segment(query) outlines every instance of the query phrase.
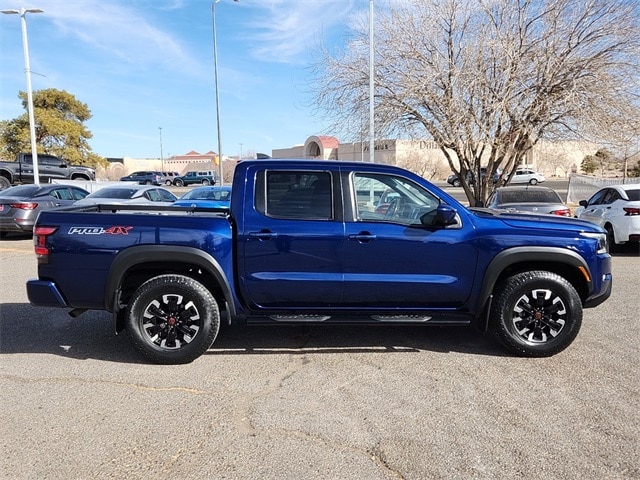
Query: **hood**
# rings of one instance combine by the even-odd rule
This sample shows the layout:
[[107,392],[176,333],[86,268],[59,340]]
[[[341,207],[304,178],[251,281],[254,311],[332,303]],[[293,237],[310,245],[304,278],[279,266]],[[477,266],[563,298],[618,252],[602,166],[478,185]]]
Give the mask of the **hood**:
[[577,232],[605,232],[602,228],[593,223],[575,218],[545,214],[507,212],[483,208],[472,208],[471,211],[484,219],[491,219],[505,224],[511,227],[526,229],[557,230],[571,230]]

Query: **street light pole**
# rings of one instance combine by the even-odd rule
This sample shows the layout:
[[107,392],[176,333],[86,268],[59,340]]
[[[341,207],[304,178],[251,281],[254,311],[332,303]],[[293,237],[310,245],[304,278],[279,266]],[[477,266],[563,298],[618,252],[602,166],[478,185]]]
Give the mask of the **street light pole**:
[[369,23],[369,118],[370,127],[369,138],[369,142],[370,162],[375,163],[374,126],[374,31],[373,26],[374,4],[374,0],[370,0]]
[[165,172],[164,169],[163,147],[162,142],[162,127],[158,127],[159,129],[160,144],[161,164],[161,169],[164,175]]
[[35,131],[35,125],[31,78],[26,20],[26,13],[43,13],[42,9],[30,9],[20,8],[20,10],[2,10],[2,14],[16,14],[20,15],[21,21],[22,37],[27,88],[27,105],[29,121],[34,180],[34,184],[39,185],[39,171],[37,155],[37,149]]
[[[218,164],[219,184],[223,185],[223,164],[221,140],[220,109],[219,95],[218,76],[217,44],[216,21],[216,4],[221,0],[214,0],[212,3],[212,13],[213,35],[214,63],[215,92],[216,108],[216,112],[218,152]],[[235,2],[239,2],[239,0],[234,0]]]

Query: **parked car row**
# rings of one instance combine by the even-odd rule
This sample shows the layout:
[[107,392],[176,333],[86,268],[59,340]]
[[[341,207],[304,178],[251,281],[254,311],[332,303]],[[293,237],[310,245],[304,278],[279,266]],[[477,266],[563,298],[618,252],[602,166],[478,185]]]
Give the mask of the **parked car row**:
[[[447,183],[455,187],[460,187],[462,184],[458,175],[454,173],[447,178]],[[474,184],[474,174],[469,170],[466,175],[468,184]],[[498,182],[500,178],[502,171],[500,170],[495,172],[493,178],[493,182],[494,184]],[[486,175],[487,171],[486,167],[482,167],[480,173],[483,179]]]
[[[493,176],[492,180],[494,184],[501,182],[505,184],[527,184],[534,185],[546,181],[546,178],[540,173],[530,169],[524,168],[517,168],[510,179],[508,173],[504,173],[500,170],[496,171]],[[447,183],[455,187],[460,187],[462,184],[458,175],[454,173],[447,178]],[[467,171],[467,184],[474,184],[474,173]],[[486,176],[487,171],[486,167],[482,167],[480,173],[483,178]]]
[[[607,231],[609,251],[614,252],[619,251],[626,244],[640,245],[640,183],[605,186],[601,188],[587,200],[581,200],[578,207],[573,214],[575,218],[586,220],[599,225]],[[571,211],[554,190],[541,186],[528,185],[499,187],[491,194],[485,207],[500,210],[537,214],[551,214],[565,216],[572,216]]]
[[154,185],[158,186],[163,185],[171,186],[172,185],[180,187],[196,184],[200,184],[204,186],[215,184],[217,179],[217,172],[209,169],[204,171],[188,171],[185,175],[181,175],[177,172],[143,171],[137,171],[120,178],[120,181],[135,182],[141,185]]
[[120,181],[135,182],[141,185],[155,185],[157,186],[165,184],[165,176],[162,172],[156,171],[138,171],[130,174],[121,178],[120,177]]
[[11,232],[22,234],[30,233],[40,211],[70,206],[105,205],[121,205],[125,204],[140,205],[158,205],[186,207],[229,208],[231,198],[231,187],[205,186],[197,187],[187,192],[179,198],[165,187],[150,185],[131,185],[127,184],[107,186],[92,193],[73,185],[54,184],[44,185],[21,185],[8,188],[0,192],[0,238]]

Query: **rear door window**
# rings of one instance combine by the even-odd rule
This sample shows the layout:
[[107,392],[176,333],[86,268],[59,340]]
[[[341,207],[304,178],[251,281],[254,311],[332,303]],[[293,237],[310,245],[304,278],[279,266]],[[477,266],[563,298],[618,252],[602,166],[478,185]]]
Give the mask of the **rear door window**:
[[258,176],[256,190],[256,209],[262,214],[275,218],[309,220],[329,220],[334,218],[332,175],[328,172],[284,171],[261,171]]

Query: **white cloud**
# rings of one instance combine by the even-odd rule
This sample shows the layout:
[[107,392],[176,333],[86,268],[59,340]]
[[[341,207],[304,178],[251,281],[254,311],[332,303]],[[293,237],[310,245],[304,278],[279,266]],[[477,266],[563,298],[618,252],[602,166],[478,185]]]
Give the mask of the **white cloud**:
[[258,8],[264,11],[259,15],[260,21],[253,21],[249,26],[256,33],[250,36],[257,45],[254,50],[254,56],[263,60],[281,62],[294,62],[299,55],[308,51],[309,47],[318,43],[322,36],[322,32],[345,23],[346,17],[352,10],[355,0],[275,0],[267,1],[262,0],[253,2],[246,1],[252,9]]
[[[46,15],[63,34],[76,39],[89,46],[94,50],[106,53],[111,57],[132,64],[163,64],[169,66],[179,63],[186,70],[197,70],[197,65],[180,41],[170,34],[151,24],[147,19],[143,10],[137,10],[128,5],[96,0],[87,0],[80,2],[59,1],[55,0],[46,4]],[[171,4],[172,8],[179,8],[180,2]]]

